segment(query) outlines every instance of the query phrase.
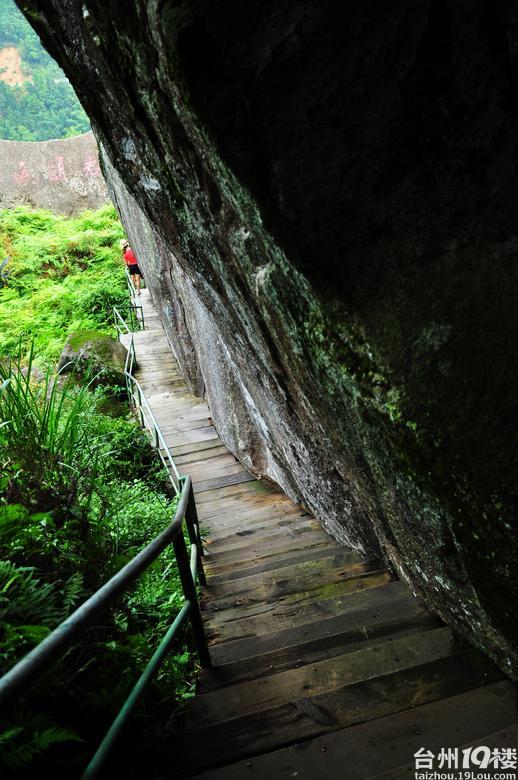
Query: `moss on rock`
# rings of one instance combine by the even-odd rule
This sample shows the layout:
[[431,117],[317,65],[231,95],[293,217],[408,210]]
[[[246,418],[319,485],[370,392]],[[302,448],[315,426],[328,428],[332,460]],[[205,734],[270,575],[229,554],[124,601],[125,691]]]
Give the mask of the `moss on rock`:
[[58,373],[72,373],[79,377],[88,379],[95,385],[104,385],[118,387],[125,387],[125,369],[127,354],[126,348],[118,341],[109,335],[91,330],[70,333],[60,358],[58,366]]

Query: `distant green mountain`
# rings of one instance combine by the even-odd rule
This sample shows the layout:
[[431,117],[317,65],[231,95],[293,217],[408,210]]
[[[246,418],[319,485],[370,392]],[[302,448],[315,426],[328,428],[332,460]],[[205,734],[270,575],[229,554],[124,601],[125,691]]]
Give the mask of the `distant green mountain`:
[[[0,0],[0,139],[33,141],[67,137],[85,132],[90,129],[88,119],[64,73],[41,45],[37,36],[12,0]],[[23,77],[27,79],[22,83],[12,83],[21,81]]]

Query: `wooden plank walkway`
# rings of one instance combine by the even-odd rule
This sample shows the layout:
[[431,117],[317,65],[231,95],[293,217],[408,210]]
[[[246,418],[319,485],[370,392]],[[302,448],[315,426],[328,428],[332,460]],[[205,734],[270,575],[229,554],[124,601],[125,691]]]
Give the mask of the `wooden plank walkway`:
[[199,689],[187,712],[185,731],[171,739],[171,776],[194,775],[213,780],[298,778],[309,780],[332,778],[414,777],[414,752],[423,747],[437,753],[443,748],[480,744],[516,747],[518,714],[515,689],[487,658],[457,638],[418,602],[403,582],[395,581],[378,563],[361,559],[356,553],[337,544],[302,506],[257,481],[228,451],[216,433],[207,403],[188,392],[147,291],[141,294],[147,329],[135,334],[139,380],[181,471],[192,476],[200,523],[207,531],[205,565],[209,582],[202,595],[203,614],[214,668],[200,672]]

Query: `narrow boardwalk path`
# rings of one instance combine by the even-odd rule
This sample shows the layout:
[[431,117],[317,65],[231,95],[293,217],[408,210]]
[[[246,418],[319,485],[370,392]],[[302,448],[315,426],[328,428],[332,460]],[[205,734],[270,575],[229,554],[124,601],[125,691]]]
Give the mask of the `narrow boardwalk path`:
[[208,581],[201,600],[213,667],[201,673],[199,691],[189,707],[185,732],[172,747],[171,770],[184,760],[184,774],[202,774],[208,780],[270,779],[296,777],[310,780],[331,778],[414,777],[414,753],[422,747],[437,755],[441,749],[482,743],[493,747],[516,746],[518,739],[518,712],[514,686],[482,655],[459,641],[414,598],[405,584],[392,579],[386,571],[336,543],[301,506],[257,481],[229,452],[218,437],[205,402],[188,392],[146,290],[142,294],[147,330],[135,334],[139,379],[180,469],[192,477],[201,526],[207,530],[205,567]]

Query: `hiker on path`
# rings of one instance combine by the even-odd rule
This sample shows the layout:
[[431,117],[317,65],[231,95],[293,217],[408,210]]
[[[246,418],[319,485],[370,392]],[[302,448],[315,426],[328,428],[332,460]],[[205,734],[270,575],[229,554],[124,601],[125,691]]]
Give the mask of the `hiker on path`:
[[137,259],[127,240],[121,238],[120,245],[124,260],[132,280],[133,285],[137,294],[140,295],[141,273],[139,268]]

